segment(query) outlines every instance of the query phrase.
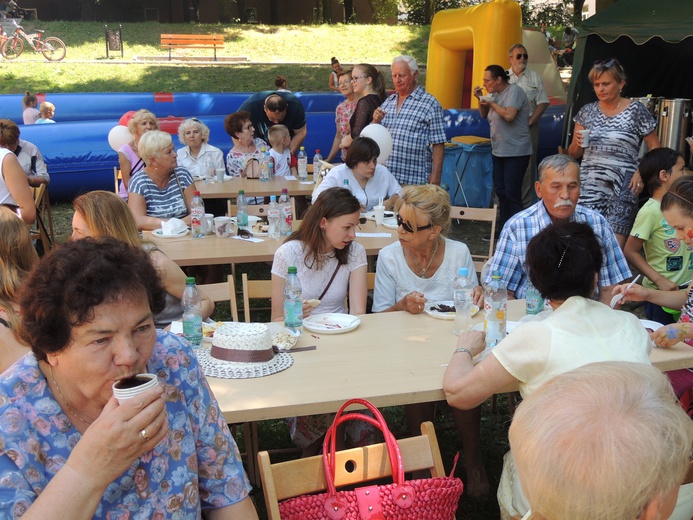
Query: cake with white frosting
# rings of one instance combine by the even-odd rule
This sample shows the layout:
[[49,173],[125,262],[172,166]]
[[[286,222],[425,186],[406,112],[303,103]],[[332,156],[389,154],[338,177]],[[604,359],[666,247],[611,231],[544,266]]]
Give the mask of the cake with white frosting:
[[268,325],[263,323],[242,323],[232,322],[223,324],[214,331],[212,342],[213,346],[222,349],[227,349],[253,351],[272,350],[272,344]]

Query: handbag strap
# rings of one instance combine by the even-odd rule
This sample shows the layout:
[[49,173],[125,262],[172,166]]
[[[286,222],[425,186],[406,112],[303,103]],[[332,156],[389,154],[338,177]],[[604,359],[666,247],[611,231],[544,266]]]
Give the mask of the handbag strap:
[[337,273],[341,266],[338,261],[336,268],[333,273],[325,288],[321,294],[318,298],[318,300],[322,300],[332,283]]
[[181,184],[176,171],[174,167],[173,174],[179,188],[181,196],[183,200],[183,202],[187,210],[187,204],[185,200],[184,191]]
[[[336,434],[338,426],[347,421],[356,420],[366,422],[378,428],[383,434],[388,452],[393,480],[398,485],[402,485],[404,481],[404,471],[401,453],[395,437],[390,431],[384,418],[378,409],[367,400],[356,398],[348,401],[340,408],[336,415],[333,423],[328,430],[323,441],[323,463],[329,494],[333,496],[336,492],[335,480],[336,468]],[[345,413],[346,408],[352,405],[359,405],[369,410],[375,417],[359,413]]]

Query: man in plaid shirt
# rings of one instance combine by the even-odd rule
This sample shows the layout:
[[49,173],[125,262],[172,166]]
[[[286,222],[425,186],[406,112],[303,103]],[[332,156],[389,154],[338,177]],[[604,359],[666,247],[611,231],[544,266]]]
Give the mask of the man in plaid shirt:
[[[502,230],[496,250],[484,281],[489,282],[493,271],[500,271],[501,278],[508,288],[508,298],[525,298],[528,274],[525,267],[526,252],[529,241],[540,231],[555,221],[568,219],[574,221],[587,223],[591,226],[602,248],[603,262],[597,280],[599,300],[608,304],[611,299],[613,286],[630,277],[631,273],[624,255],[619,246],[610,225],[602,215],[595,211],[577,204],[580,188],[579,166],[576,161],[567,155],[554,155],[546,158],[539,164],[539,178],[535,185],[537,195],[540,201],[510,218]],[[571,254],[569,246],[564,254]]]
[[400,55],[393,60],[391,70],[396,93],[388,97],[374,114],[373,123],[381,123],[391,132],[393,143],[393,150],[386,164],[387,167],[401,185],[440,184],[441,180],[446,138],[443,121],[443,110],[439,102],[422,87],[417,85],[418,67],[416,60],[412,56]]

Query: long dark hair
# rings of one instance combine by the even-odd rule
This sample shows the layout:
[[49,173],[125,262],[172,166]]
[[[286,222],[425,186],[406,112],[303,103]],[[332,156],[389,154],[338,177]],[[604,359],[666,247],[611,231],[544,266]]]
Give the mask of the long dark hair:
[[387,93],[385,87],[385,81],[381,72],[375,67],[369,64],[362,63],[352,67],[354,68],[358,67],[363,71],[366,77],[372,78],[372,87],[373,89],[380,99],[381,103],[387,98]]
[[[323,231],[320,226],[323,217],[328,220],[360,211],[360,202],[348,189],[337,187],[326,189],[321,193],[315,202],[308,210],[304,216],[299,229],[295,231],[287,238],[287,242],[293,240],[301,241],[308,250],[303,261],[310,270],[315,267],[320,268],[322,264],[320,253],[321,247],[325,242]],[[340,265],[346,264],[349,258],[351,244],[341,249],[335,249],[335,255]]]

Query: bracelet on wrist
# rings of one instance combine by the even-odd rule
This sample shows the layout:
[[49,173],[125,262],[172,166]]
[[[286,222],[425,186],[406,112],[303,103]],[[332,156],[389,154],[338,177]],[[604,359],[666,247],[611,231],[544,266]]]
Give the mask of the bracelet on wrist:
[[459,347],[458,349],[457,347],[454,353],[464,352],[468,354],[472,360],[474,356],[473,355],[468,349],[463,347]]

